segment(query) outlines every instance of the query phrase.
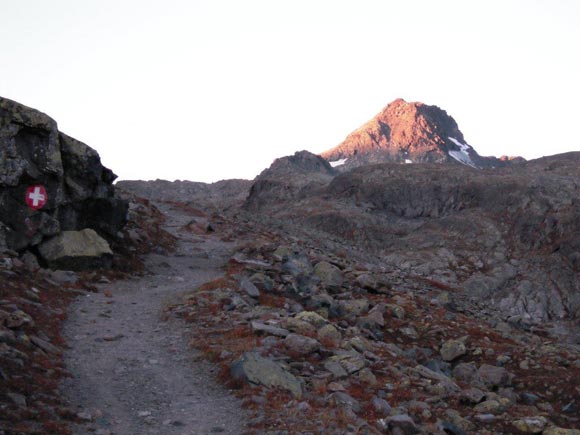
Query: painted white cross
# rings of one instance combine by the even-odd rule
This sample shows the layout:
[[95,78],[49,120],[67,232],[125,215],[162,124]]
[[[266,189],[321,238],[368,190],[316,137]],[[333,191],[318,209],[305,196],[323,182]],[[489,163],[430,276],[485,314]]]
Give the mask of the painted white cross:
[[32,202],[33,207],[37,207],[40,203],[45,201],[45,195],[42,194],[41,191],[40,187],[36,186],[33,192],[30,192],[28,196],[29,198]]

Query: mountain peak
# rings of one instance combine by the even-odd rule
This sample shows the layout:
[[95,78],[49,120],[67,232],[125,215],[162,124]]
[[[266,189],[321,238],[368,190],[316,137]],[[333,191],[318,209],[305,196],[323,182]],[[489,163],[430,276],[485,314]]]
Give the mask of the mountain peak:
[[465,140],[455,120],[444,109],[419,102],[408,102],[401,98],[393,101],[371,120],[353,132],[339,145],[321,154],[326,159],[334,166],[349,168],[366,164],[385,162],[412,163],[460,163],[477,168],[506,165],[505,161],[494,158],[481,157]]

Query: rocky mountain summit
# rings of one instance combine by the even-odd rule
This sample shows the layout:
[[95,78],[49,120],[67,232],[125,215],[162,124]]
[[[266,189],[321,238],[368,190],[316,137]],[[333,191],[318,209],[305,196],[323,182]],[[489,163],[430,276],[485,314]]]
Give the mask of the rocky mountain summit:
[[387,106],[371,120],[353,132],[339,145],[321,154],[326,159],[334,166],[341,171],[368,164],[388,162],[405,163],[459,163],[477,168],[498,167],[504,166],[510,159],[506,158],[482,157],[466,141],[455,120],[439,107],[416,102],[409,103],[402,99],[397,99]]
[[56,267],[81,268],[87,265],[105,265],[110,262],[112,252],[105,238],[114,238],[126,222],[127,203],[115,197],[113,183],[116,177],[112,171],[102,166],[99,156],[95,150],[59,131],[56,122],[47,115],[10,100],[0,97],[0,245],[18,252],[30,251],[29,260],[37,255],[43,264]]

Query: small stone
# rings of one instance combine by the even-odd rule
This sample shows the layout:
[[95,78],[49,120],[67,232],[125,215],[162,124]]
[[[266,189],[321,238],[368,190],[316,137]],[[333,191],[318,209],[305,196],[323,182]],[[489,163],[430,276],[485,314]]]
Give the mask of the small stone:
[[524,404],[529,405],[533,405],[537,403],[540,398],[540,397],[532,393],[527,392],[521,393],[520,398],[520,399]]
[[492,414],[476,414],[474,417],[474,419],[482,423],[491,423],[495,421],[496,420],[496,416]]
[[330,382],[327,387],[328,391],[334,392],[341,391],[346,391],[346,389],[343,384],[342,384],[338,382]]
[[512,376],[505,368],[490,365],[486,364],[482,364],[478,370],[478,374],[482,381],[489,387],[496,387],[510,385]]
[[369,311],[370,303],[367,299],[353,299],[351,300],[345,300],[339,302],[339,310],[341,314],[347,316],[352,315],[357,317],[362,315]]
[[325,344],[328,344],[332,346],[337,346],[340,342],[342,338],[342,334],[340,332],[335,326],[331,324],[327,324],[318,330],[317,335],[319,341]]
[[406,327],[399,329],[400,332],[409,338],[414,339],[418,339],[419,337],[418,333],[414,327],[410,326]]
[[542,433],[544,429],[547,425],[548,421],[545,417],[541,416],[534,416],[532,417],[528,417],[512,422],[513,426],[519,431],[528,434],[535,434]]
[[55,346],[50,343],[35,336],[30,336],[30,341],[35,345],[47,353],[57,354],[61,351]]
[[440,427],[442,431],[446,434],[453,435],[466,435],[466,432],[453,423],[444,421],[445,422],[441,422]]
[[337,267],[325,261],[321,261],[314,266],[314,275],[318,277],[325,288],[329,290],[337,290],[341,287],[343,282],[343,278],[341,270]]
[[329,403],[330,403],[338,407],[347,407],[351,409],[356,413],[361,412],[361,406],[359,402],[355,399],[349,395],[343,392],[340,391],[332,393],[329,397]]
[[335,379],[340,379],[344,378],[348,376],[348,373],[338,361],[327,360],[324,364],[324,367],[327,371],[331,373]]
[[372,274],[368,273],[363,273],[356,278],[355,282],[361,287],[368,290],[375,291],[377,290],[379,285],[377,280]]
[[386,304],[386,308],[387,312],[391,314],[393,316],[401,320],[405,318],[406,313],[404,308],[396,304]]
[[87,422],[93,421],[94,419],[93,415],[88,411],[83,411],[76,414],[76,417],[81,420]]
[[6,393],[6,396],[16,405],[22,407],[27,407],[27,401],[25,396],[21,394],[15,393]]
[[153,414],[149,411],[138,411],[137,416],[141,418],[145,418],[150,416]]
[[284,343],[288,350],[292,352],[296,353],[300,355],[308,355],[313,353],[321,349],[321,345],[320,342],[312,338],[297,334],[291,333],[284,339]]
[[475,380],[479,378],[478,371],[476,365],[472,362],[468,363],[460,363],[456,365],[452,372],[452,376],[454,379],[468,383],[471,383]]
[[391,413],[392,409],[388,402],[384,399],[374,396],[371,400],[371,404],[378,416],[386,417],[387,416]]
[[243,277],[240,282],[240,288],[249,296],[253,298],[257,298],[260,296],[260,292],[258,289],[247,277]]
[[398,430],[405,435],[411,435],[416,434],[420,432],[412,418],[407,414],[394,415],[396,416],[389,417],[385,420],[387,427],[393,431]]
[[468,352],[464,343],[465,339],[456,339],[454,340],[449,340],[444,343],[443,344],[440,351],[442,359],[445,361],[452,361],[461,356],[465,355]]
[[377,385],[377,378],[369,368],[363,368],[358,374],[358,379],[364,383],[365,383],[372,386]]
[[366,364],[364,358],[356,353],[350,354],[338,355],[330,357],[327,361],[338,362],[347,373],[350,374],[356,373],[364,368]]
[[318,328],[322,327],[328,323],[328,321],[318,313],[311,311],[302,311],[295,316],[295,319],[303,321],[308,323]]
[[261,334],[272,335],[282,337],[286,337],[291,333],[286,329],[282,328],[272,325],[268,325],[261,322],[255,321],[251,322],[252,331],[256,334],[261,333]]
[[233,379],[238,380],[242,380],[251,384],[258,384],[263,385],[269,388],[282,388],[291,392],[294,396],[298,398],[302,396],[302,387],[300,381],[294,376],[277,363],[269,359],[263,357],[259,354],[255,352],[246,352],[230,366],[230,372]]
[[103,335],[103,340],[109,342],[117,341],[125,337],[124,336],[123,334],[109,334],[104,336]]
[[480,403],[475,406],[474,409],[475,412],[488,414],[491,413],[499,413],[505,409],[503,405],[499,401],[495,400],[487,400]]
[[481,402],[485,397],[485,393],[480,390],[476,388],[469,388],[461,391],[460,396],[461,401],[473,404],[477,404]]

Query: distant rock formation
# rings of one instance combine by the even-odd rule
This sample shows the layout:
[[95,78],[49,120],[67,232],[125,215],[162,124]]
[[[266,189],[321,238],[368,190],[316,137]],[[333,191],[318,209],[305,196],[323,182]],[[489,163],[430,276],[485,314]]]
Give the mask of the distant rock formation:
[[[4,243],[8,248],[20,252],[27,250],[38,252],[38,247],[65,231],[79,231],[90,227],[102,237],[114,237],[126,222],[127,202],[115,197],[113,183],[116,177],[113,172],[102,165],[98,153],[87,145],[60,132],[55,121],[43,113],[13,101],[0,97],[0,227],[4,229],[0,233],[0,247]],[[77,268],[82,267],[82,262],[76,262]]]
[[294,198],[321,185],[328,183],[338,172],[332,168],[330,164],[321,157],[306,151],[300,151],[293,155],[276,159],[269,168],[265,169],[254,181],[244,205],[245,209],[256,209],[269,203],[275,203]]
[[370,263],[378,261],[381,267],[436,281],[452,288],[464,289],[462,296],[498,309],[508,317],[536,321],[580,318],[580,287],[577,276],[580,266],[580,194],[578,185],[580,153],[569,153],[494,169],[472,170],[468,165],[427,163],[414,165],[387,163],[363,166],[333,176],[330,168],[317,161],[316,156],[304,153],[279,159],[256,179],[244,207],[261,218],[289,224],[293,233],[308,231],[308,238],[318,237],[320,245],[338,242],[356,250]]
[[371,120],[353,132],[339,145],[320,155],[341,171],[368,164],[389,162],[402,163],[459,163],[476,168],[499,167],[509,164],[509,159],[498,159],[494,157],[482,157],[466,141],[455,120],[439,107],[416,102],[409,103],[402,99],[396,99]]

